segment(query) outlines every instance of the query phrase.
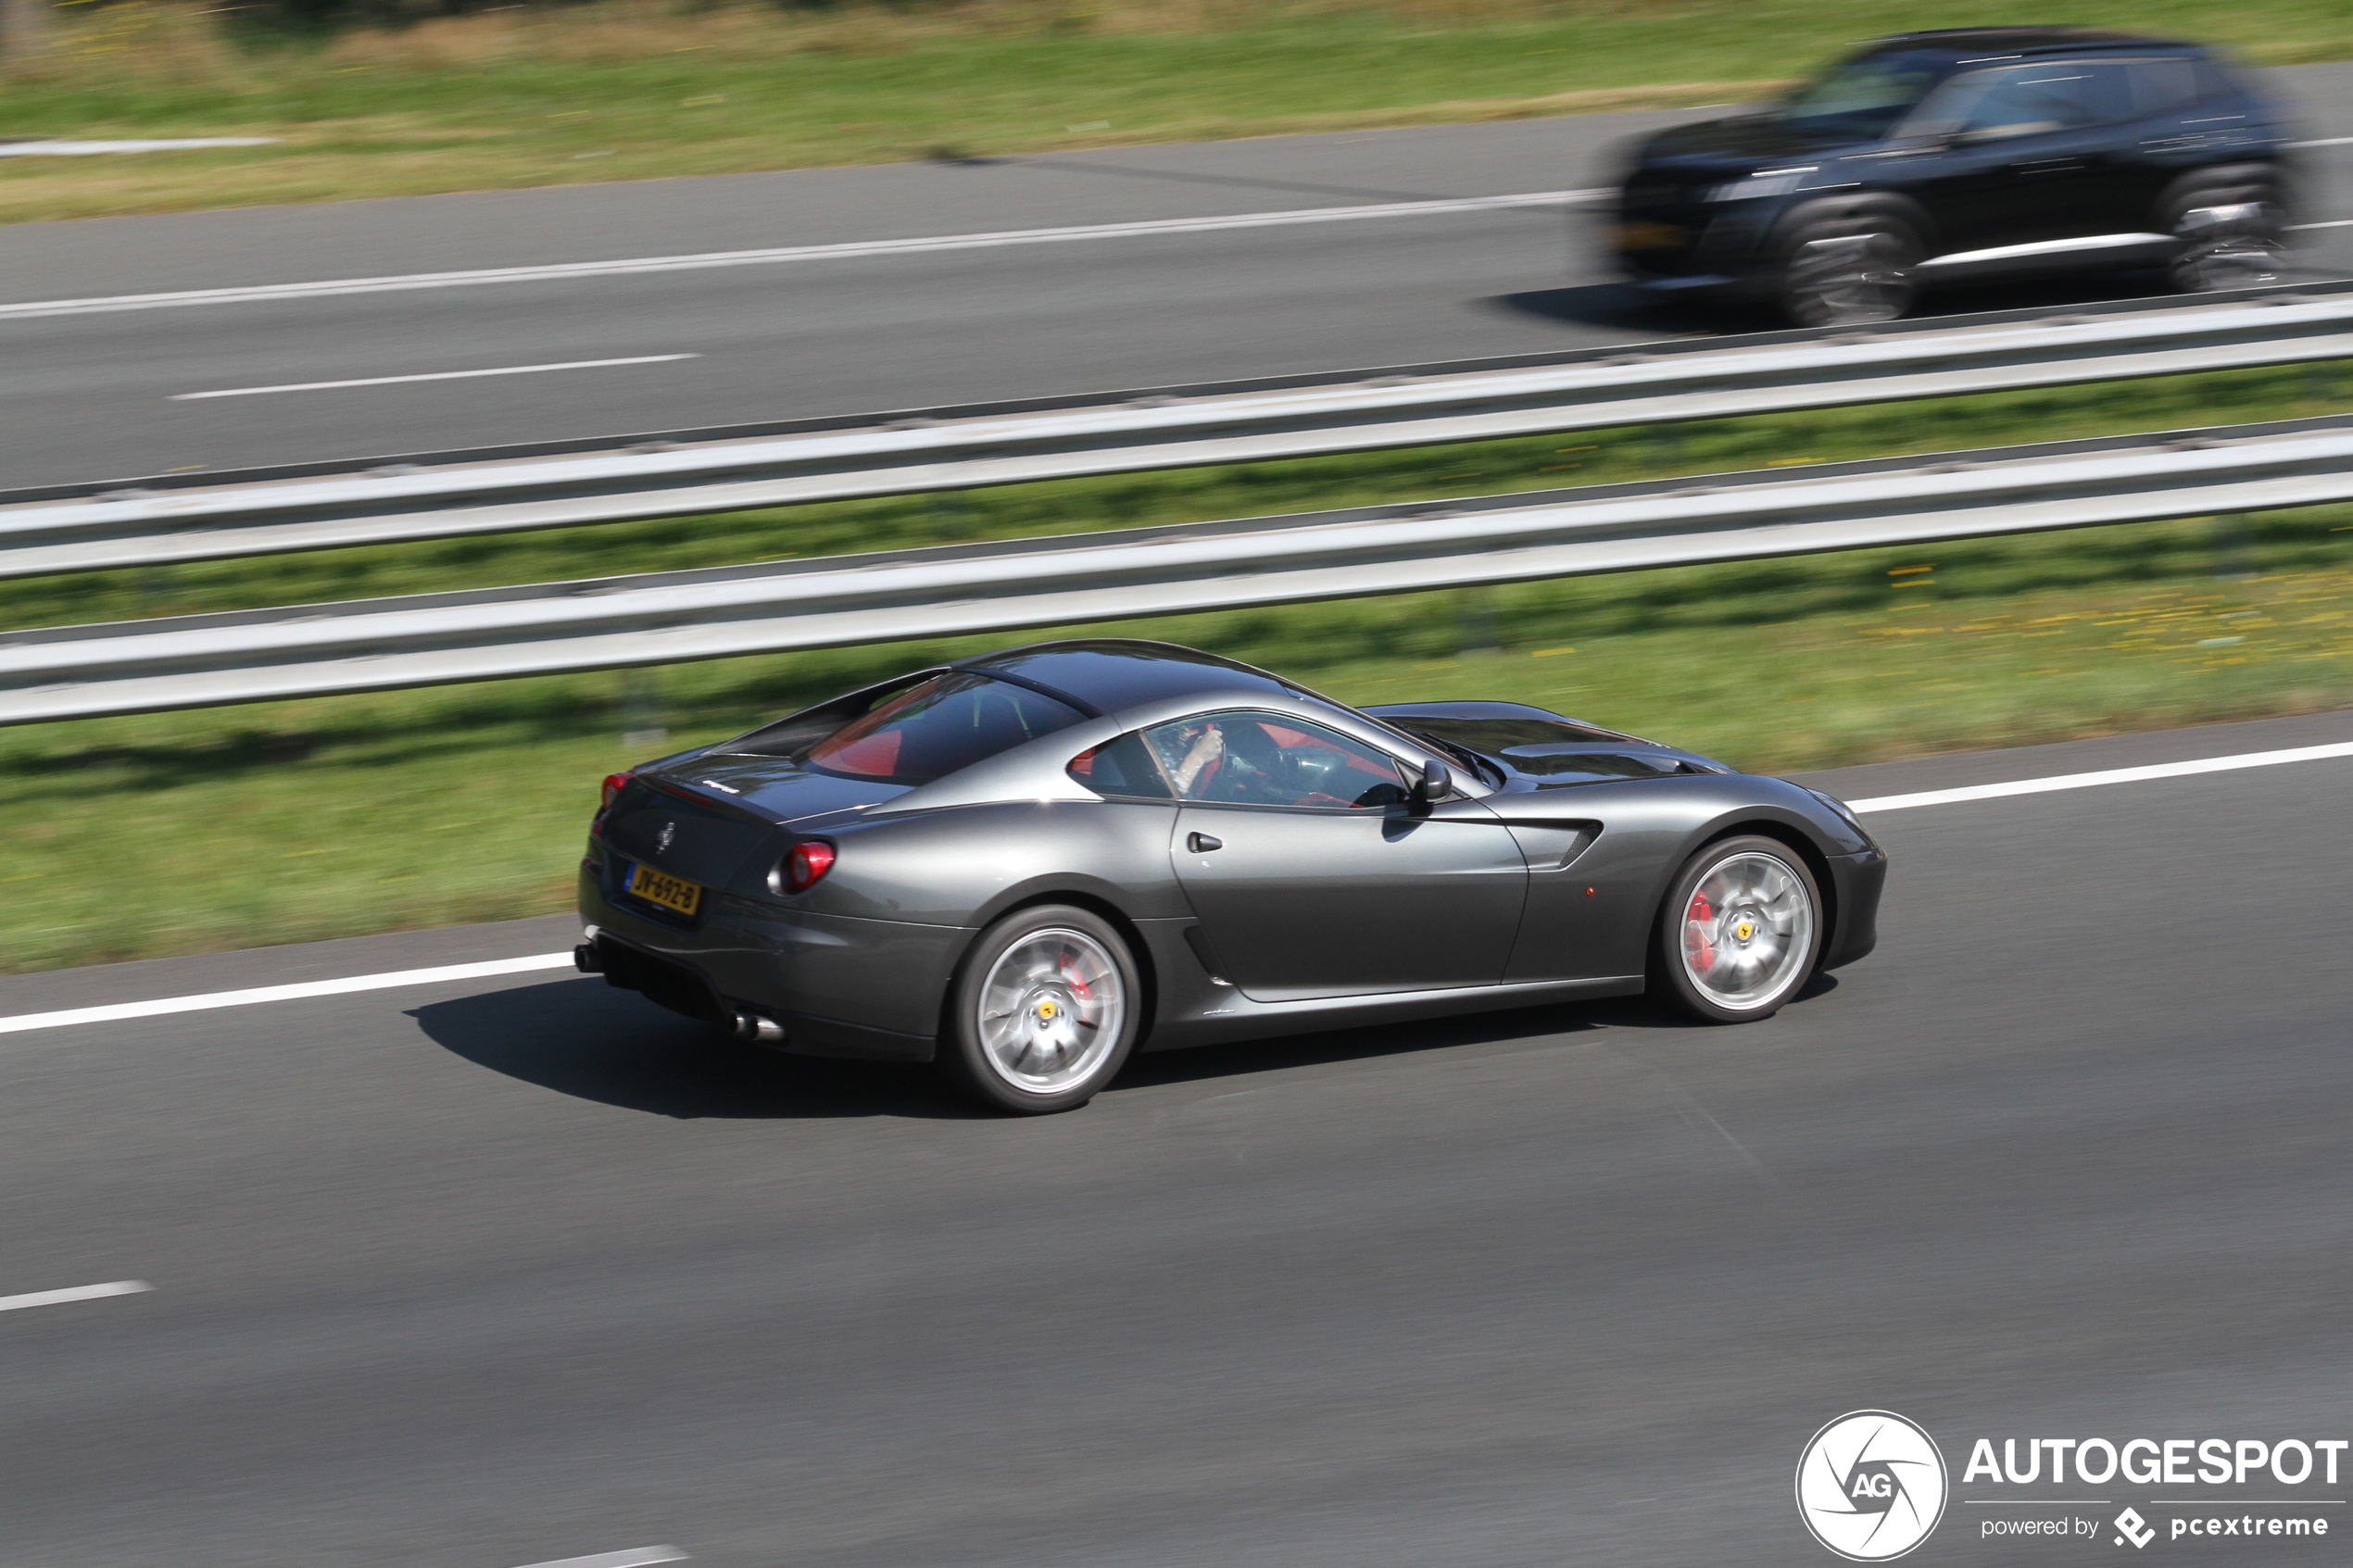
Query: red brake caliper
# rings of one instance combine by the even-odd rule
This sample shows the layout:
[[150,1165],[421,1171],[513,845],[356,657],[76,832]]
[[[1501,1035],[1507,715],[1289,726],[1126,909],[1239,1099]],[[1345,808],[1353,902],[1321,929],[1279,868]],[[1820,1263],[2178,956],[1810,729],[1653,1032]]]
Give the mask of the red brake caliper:
[[1711,903],[1704,893],[1695,893],[1686,913],[1684,940],[1687,955],[1693,969],[1702,974],[1711,972],[1716,956],[1716,948],[1710,937],[1710,930],[1715,915]]

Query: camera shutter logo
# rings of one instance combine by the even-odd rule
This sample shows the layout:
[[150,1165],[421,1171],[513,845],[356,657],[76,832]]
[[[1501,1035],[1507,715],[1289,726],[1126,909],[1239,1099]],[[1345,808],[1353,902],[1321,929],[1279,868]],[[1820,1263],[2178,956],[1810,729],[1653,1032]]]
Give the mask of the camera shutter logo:
[[1801,1516],[1814,1537],[1831,1552],[1851,1562],[1878,1562],[1901,1557],[1928,1537],[1941,1519],[1948,1498],[1948,1474],[1940,1451],[1925,1429],[1899,1415],[1883,1411],[1861,1411],[1843,1415],[1818,1430],[1802,1451],[1794,1488]]

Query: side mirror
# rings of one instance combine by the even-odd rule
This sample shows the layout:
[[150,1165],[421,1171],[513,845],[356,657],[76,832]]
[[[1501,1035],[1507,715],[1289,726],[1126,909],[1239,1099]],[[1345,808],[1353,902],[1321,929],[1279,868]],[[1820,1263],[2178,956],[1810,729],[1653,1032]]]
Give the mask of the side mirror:
[[1450,770],[1442,763],[1434,760],[1428,764],[1411,792],[1412,802],[1416,808],[1427,809],[1445,797],[1452,791],[1453,784]]

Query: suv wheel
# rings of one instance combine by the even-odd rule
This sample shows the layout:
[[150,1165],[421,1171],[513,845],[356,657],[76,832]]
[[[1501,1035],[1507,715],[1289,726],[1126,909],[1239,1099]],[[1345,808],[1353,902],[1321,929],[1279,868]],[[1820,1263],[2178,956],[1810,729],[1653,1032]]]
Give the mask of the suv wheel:
[[1908,311],[1916,295],[1920,246],[1911,234],[1892,223],[1868,220],[1859,224],[1813,227],[1801,232],[1792,244],[1783,269],[1781,307],[1791,320],[1801,327],[1823,327],[1883,322],[1899,319]]
[[2181,292],[2196,293],[2270,286],[2282,281],[2285,270],[2285,220],[2280,206],[2269,200],[2257,199],[2187,207],[2173,221],[2171,232],[2183,245],[2170,268],[2171,281]]

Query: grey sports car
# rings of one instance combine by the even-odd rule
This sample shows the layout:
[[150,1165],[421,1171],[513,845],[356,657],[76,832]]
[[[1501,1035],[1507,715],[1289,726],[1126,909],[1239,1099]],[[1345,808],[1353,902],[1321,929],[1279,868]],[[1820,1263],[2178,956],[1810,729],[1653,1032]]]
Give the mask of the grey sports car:
[[986,1105],[1032,1114],[1083,1105],[1135,1052],[1360,1023],[1649,991],[1699,1021],[1732,1022],[1770,1016],[1815,974],[1870,952],[1886,857],[1845,806],[1818,792],[1517,703],[1451,700],[1354,709],[1262,670],[1170,644],[1104,640],[1027,646],[903,675],[716,744],[608,778],[580,872],[581,969],[789,1053],[932,1062]]

